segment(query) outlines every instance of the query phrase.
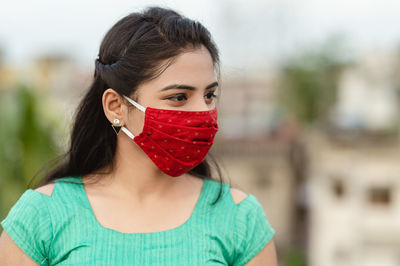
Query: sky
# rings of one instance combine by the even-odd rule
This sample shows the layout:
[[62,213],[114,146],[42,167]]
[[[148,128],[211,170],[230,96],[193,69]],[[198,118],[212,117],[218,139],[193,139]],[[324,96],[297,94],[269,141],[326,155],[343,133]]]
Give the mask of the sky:
[[92,66],[97,54],[102,38],[109,28],[121,18],[131,12],[138,11],[151,4],[171,7],[190,18],[198,20],[209,29],[220,50],[222,63],[233,68],[242,69],[258,68],[273,64],[316,43],[321,43],[333,34],[341,34],[346,37],[347,45],[353,54],[370,49],[389,49],[397,47],[400,39],[400,1],[390,0],[268,0],[217,0],[188,1],[183,0],[167,1],[88,0],[82,1],[75,0],[63,1],[44,0],[26,1],[16,0],[12,1],[6,0],[0,10],[0,46],[5,54],[5,61],[15,66],[33,59],[38,56],[54,53],[65,53],[84,65]]

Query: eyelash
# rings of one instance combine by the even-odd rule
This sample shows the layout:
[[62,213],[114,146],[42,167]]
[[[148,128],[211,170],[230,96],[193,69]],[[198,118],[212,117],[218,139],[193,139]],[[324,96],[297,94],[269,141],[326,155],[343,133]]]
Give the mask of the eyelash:
[[[177,94],[173,96],[166,98],[166,99],[178,102],[182,101],[182,100],[178,100],[177,101],[178,97],[183,96],[184,98],[183,100],[187,100],[187,98],[186,94],[182,93],[178,93],[180,94]],[[206,96],[210,96],[206,98],[209,98],[207,99],[216,98],[217,96],[214,92],[210,92],[205,95]],[[174,100],[175,99],[177,100]]]
[[206,94],[206,96],[210,95],[212,99],[213,98],[216,98],[217,96],[215,93],[215,91],[211,92],[210,92]]

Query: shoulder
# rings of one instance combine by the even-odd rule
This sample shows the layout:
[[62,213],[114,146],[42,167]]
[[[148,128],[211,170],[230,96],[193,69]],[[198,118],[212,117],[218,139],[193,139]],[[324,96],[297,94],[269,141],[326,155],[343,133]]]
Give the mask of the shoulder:
[[50,197],[44,193],[50,193],[51,196],[51,192],[49,189],[50,187],[46,185],[46,188],[45,186],[35,189],[28,189],[23,192],[12,206],[8,214],[12,216],[19,217],[26,215],[47,215],[48,210],[48,206],[50,202]]
[[[70,197],[72,193],[77,191],[77,185],[82,185],[82,179],[75,176],[68,176],[64,177],[60,177],[51,181],[47,184],[37,187],[31,191],[38,195],[39,198],[43,198],[42,196],[46,196],[45,198],[51,198],[51,202],[56,202],[60,201],[60,197]],[[55,194],[57,194],[55,198]]]
[[47,184],[39,187],[35,189],[34,190],[50,197],[52,194],[55,184],[56,183],[50,183],[52,184]]
[[14,223],[19,221],[30,222],[34,222],[30,220],[38,219],[39,216],[42,219],[49,219],[49,206],[51,199],[49,195],[51,195],[52,191],[51,187],[55,187],[53,183],[52,186],[45,185],[36,189],[28,189],[23,192],[16,201],[11,207],[6,218],[1,223],[5,222]]
[[229,202],[231,203],[234,202],[236,206],[237,205],[250,196],[250,194],[246,193],[240,189],[235,187],[232,187],[230,183],[222,182],[218,180],[212,179],[206,179],[209,184],[209,190],[216,192],[222,188],[223,194],[224,194],[224,198],[226,198],[228,203]]
[[237,204],[238,204],[246,198],[248,197],[248,194],[237,188],[231,187],[230,186],[230,191],[232,198],[236,205]]

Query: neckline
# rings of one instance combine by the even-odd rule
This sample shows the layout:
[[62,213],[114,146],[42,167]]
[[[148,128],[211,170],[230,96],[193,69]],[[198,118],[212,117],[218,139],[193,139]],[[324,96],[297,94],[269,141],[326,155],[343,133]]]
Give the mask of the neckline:
[[155,236],[166,235],[180,232],[190,225],[195,220],[198,213],[204,200],[205,200],[208,182],[208,179],[206,178],[203,179],[203,184],[201,190],[200,195],[197,200],[190,216],[184,223],[173,228],[165,230],[152,232],[137,232],[127,233],[121,232],[111,228],[104,227],[97,219],[95,215],[89,200],[86,193],[83,182],[82,177],[78,175],[78,177],[81,182],[79,186],[84,202],[90,213],[90,216],[97,228],[101,230],[109,233],[118,235],[123,236]]

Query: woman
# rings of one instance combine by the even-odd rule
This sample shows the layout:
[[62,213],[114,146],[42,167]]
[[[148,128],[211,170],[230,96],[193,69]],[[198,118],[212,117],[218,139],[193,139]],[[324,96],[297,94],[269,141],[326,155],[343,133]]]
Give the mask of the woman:
[[168,8],[150,7],[140,13],[133,13],[119,20],[105,36],[100,46],[99,57],[95,62],[94,80],[78,108],[72,132],[70,148],[63,162],[46,176],[36,189],[26,190],[1,223],[4,229],[0,239],[0,261],[6,265],[215,265],[277,265],[273,238],[275,231],[270,225],[262,207],[256,198],[211,177],[211,168],[206,157],[218,130],[216,99],[220,75],[218,51],[208,31],[200,23],[187,18]]

